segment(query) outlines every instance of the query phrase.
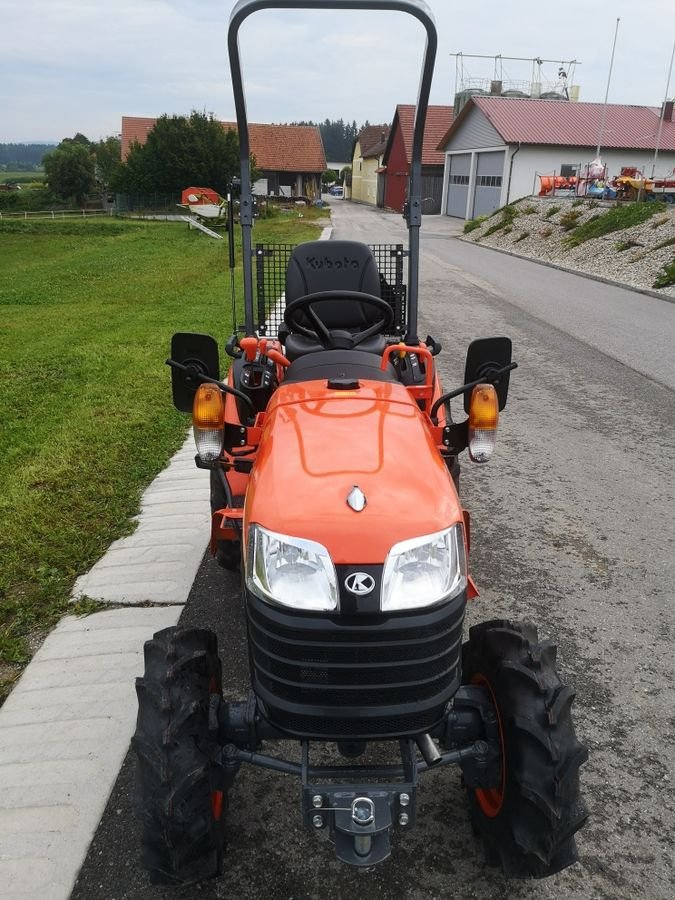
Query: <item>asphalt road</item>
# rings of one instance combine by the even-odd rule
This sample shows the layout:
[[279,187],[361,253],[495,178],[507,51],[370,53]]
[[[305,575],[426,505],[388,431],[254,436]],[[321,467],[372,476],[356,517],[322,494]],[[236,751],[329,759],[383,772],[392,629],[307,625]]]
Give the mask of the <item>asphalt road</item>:
[[[416,830],[394,839],[392,857],[373,871],[355,871],[335,862],[330,844],[300,827],[299,788],[294,779],[243,768],[231,797],[226,875],[214,882],[171,891],[149,887],[138,862],[136,825],[131,815],[132,767],[126,760],[73,894],[74,899],[139,900],[203,898],[405,898],[411,900],[442,898],[593,900],[671,900],[675,893],[675,643],[673,523],[675,420],[673,361],[675,305],[453,241],[448,235],[451,222],[429,218],[423,232],[421,331],[442,339],[441,371],[446,387],[461,383],[466,346],[475,336],[511,335],[520,367],[512,377],[509,404],[502,418],[497,454],[487,467],[462,466],[462,496],[472,515],[472,569],[482,595],[469,606],[468,623],[503,616],[530,620],[559,644],[558,666],[577,691],[576,728],[592,754],[581,779],[592,818],[578,838],[581,863],[543,882],[508,882],[484,864],[480,846],[470,833],[458,772],[448,768],[422,778]],[[200,571],[182,619],[218,631],[229,692],[241,696],[246,688],[246,648],[237,579],[206,560]],[[398,218],[338,201],[333,204],[336,235],[386,243],[404,234]]]

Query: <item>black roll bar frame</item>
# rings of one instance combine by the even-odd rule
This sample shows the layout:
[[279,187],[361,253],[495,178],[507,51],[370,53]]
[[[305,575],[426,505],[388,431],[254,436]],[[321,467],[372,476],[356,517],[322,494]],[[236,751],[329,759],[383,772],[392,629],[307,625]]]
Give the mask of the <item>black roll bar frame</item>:
[[409,238],[407,326],[405,341],[408,345],[416,345],[419,341],[417,330],[419,268],[419,233],[422,217],[422,153],[424,132],[437,46],[437,35],[434,18],[427,4],[421,0],[239,0],[231,14],[228,29],[228,49],[239,141],[241,181],[240,222],[242,233],[245,321],[246,336],[254,336],[253,255],[252,247],[253,203],[251,186],[250,147],[245,97],[242,76],[238,36],[241,25],[251,14],[267,9],[362,10],[403,12],[416,18],[426,29],[426,42],[417,99],[406,215]]

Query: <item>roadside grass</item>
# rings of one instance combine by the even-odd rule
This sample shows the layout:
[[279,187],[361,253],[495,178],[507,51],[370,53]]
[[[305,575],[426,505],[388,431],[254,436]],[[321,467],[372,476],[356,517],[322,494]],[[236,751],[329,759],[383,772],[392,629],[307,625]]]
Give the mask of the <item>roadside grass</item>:
[[[131,532],[142,492],[184,440],[188,420],[172,408],[169,371],[164,364],[173,331],[211,332],[222,344],[231,332],[232,317],[226,241],[214,241],[180,223],[117,220],[21,222],[0,221],[0,446],[0,690],[1,699],[42,638],[66,610],[75,578],[92,566],[113,540]],[[254,241],[296,243],[319,235],[317,228],[295,214],[256,223]],[[241,264],[237,266],[235,281],[237,297],[241,297]]]
[[502,217],[492,225],[488,227],[481,237],[486,237],[500,230],[504,230],[508,234],[512,229],[514,220],[520,213],[515,204],[509,204],[494,212],[491,217],[495,216],[498,211]]
[[611,208],[606,213],[590,219],[576,228],[563,242],[566,247],[573,248],[589,240],[593,239],[646,222],[654,215],[665,211],[666,207],[665,203],[659,202],[633,203],[625,206]]

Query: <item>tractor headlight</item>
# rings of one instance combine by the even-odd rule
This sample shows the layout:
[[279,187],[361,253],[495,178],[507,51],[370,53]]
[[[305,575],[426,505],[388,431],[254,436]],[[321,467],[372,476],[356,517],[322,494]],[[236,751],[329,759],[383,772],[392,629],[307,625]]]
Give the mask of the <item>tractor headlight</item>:
[[246,571],[246,585],[257,596],[269,602],[301,610],[330,611],[337,609],[338,605],[337,577],[333,563],[326,548],[316,542],[273,532],[255,524],[250,527]]
[[450,528],[440,532],[404,541],[394,545],[387,556],[383,574],[381,606],[382,611],[410,610],[430,606],[453,597],[465,588],[467,583],[467,567],[462,526],[458,523]]

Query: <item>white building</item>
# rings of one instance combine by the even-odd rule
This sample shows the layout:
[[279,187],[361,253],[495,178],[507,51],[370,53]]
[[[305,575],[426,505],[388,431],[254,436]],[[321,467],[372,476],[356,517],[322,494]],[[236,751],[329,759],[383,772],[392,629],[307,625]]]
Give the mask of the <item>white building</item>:
[[601,157],[610,178],[619,174],[622,167],[635,166],[651,176],[658,139],[658,157],[655,172],[657,177],[672,173],[675,168],[675,126],[672,102],[666,103],[663,125],[659,108],[608,104],[603,127],[603,104],[534,99],[480,96],[471,98],[455,119],[439,145],[445,156],[442,214],[469,219],[491,212],[515,199],[540,192],[538,175],[571,174],[571,167],[585,166],[595,158],[598,141],[601,146]]

